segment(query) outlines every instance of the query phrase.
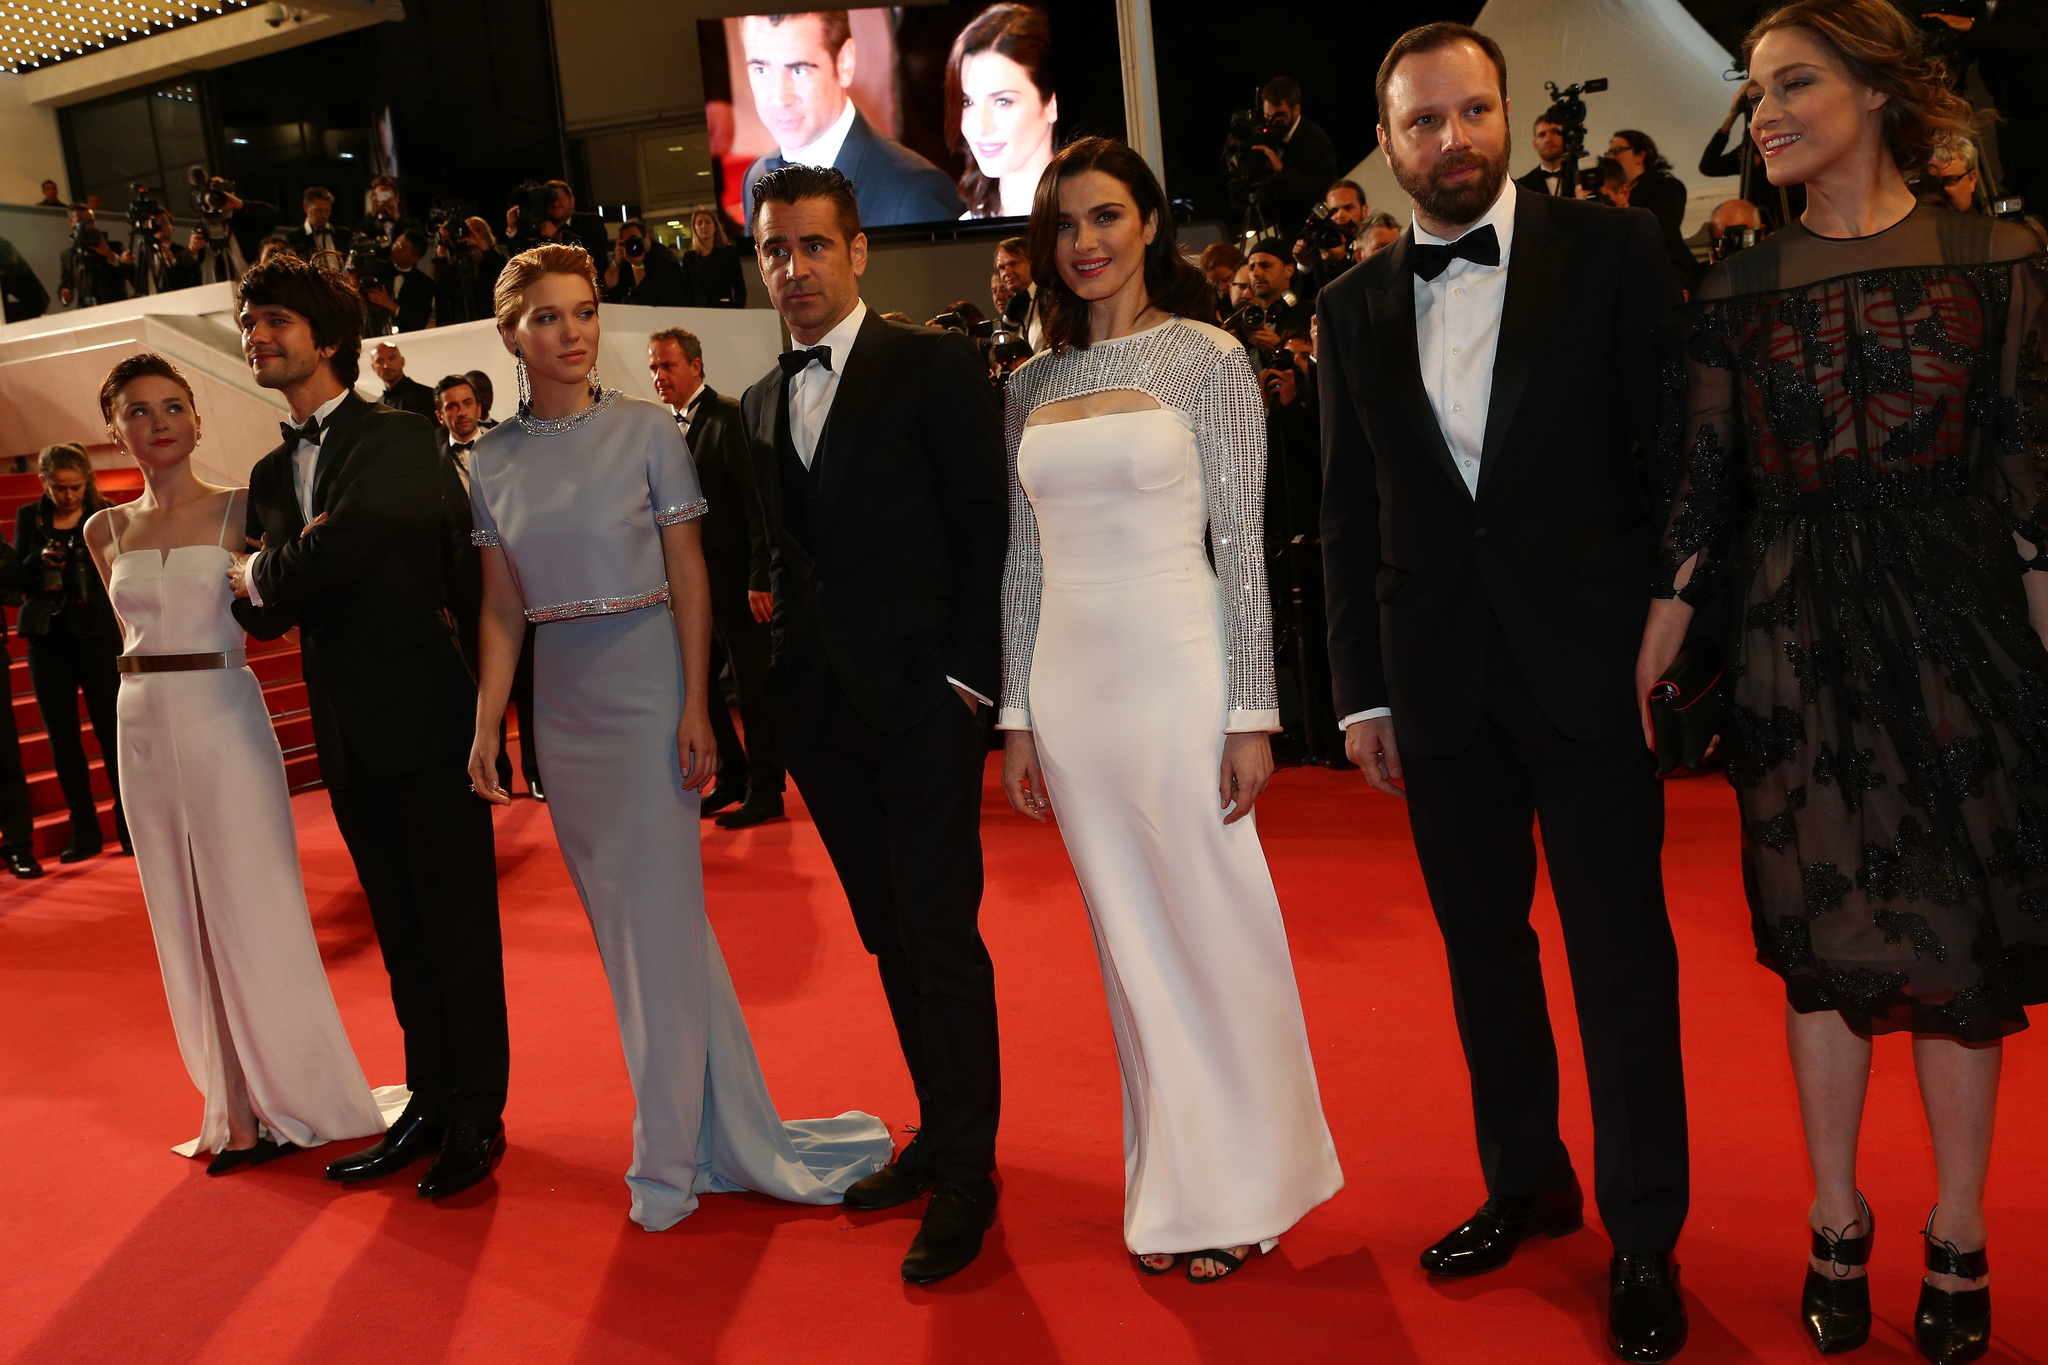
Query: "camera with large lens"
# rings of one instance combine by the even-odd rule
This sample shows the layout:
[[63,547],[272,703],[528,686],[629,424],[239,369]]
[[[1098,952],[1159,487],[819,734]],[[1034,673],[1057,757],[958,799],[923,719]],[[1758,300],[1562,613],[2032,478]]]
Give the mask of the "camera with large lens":
[[354,239],[343,264],[343,271],[354,278],[359,293],[366,295],[373,288],[389,288],[395,278],[396,271],[392,261],[390,244],[380,239],[365,236]]
[[129,227],[132,233],[153,233],[157,215],[164,207],[153,198],[151,189],[147,185],[137,184],[131,187],[135,196],[127,210]]
[[644,260],[649,244],[648,238],[643,234],[636,234],[629,236],[622,236],[616,244],[616,251],[629,262],[637,264]]
[[1709,245],[1710,263],[1717,263],[1738,252],[1754,246],[1760,238],[1756,229],[1743,225],[1737,225],[1729,228],[1711,239]]
[[229,201],[233,196],[236,182],[217,176],[209,176],[204,167],[195,165],[188,172],[189,199],[194,212],[207,219],[218,219],[229,211]]
[[1357,226],[1332,219],[1330,207],[1323,202],[1313,206],[1297,237],[1308,242],[1319,252],[1334,251],[1348,246],[1357,235]]
[[508,246],[509,255],[540,245],[547,240],[542,234],[542,225],[553,210],[556,192],[541,181],[528,180],[521,182],[515,187],[509,207],[518,210],[517,227]]
[[1274,169],[1270,161],[1255,149],[1265,147],[1278,151],[1286,145],[1288,122],[1267,120],[1259,108],[1235,112],[1230,119],[1222,155],[1224,168],[1235,190],[1240,183],[1248,187],[1261,185],[1273,176]]

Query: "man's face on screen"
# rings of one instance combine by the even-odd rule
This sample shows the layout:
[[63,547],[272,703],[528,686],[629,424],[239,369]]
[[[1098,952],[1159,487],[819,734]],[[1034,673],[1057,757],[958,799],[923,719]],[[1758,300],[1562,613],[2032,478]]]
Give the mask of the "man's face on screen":
[[840,117],[854,73],[854,45],[850,39],[835,53],[827,49],[824,20],[813,14],[791,14],[775,25],[762,16],[748,16],[740,22],[746,67],[758,115],[780,147],[794,151],[810,146]]

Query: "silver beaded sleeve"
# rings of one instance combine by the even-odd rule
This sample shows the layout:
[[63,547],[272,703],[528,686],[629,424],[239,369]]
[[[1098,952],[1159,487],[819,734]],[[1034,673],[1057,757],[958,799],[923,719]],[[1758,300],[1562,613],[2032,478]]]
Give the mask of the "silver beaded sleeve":
[[1229,713],[1226,730],[1269,731],[1279,727],[1263,539],[1263,503],[1267,454],[1265,408],[1244,348],[1216,329],[1182,321],[1118,341],[1037,357],[1013,374],[1005,398],[1011,529],[1002,587],[1003,675],[999,728],[1030,729],[1029,683],[1038,625],[1043,568],[1035,516],[1018,478],[1018,457],[1027,418],[1038,406],[1108,390],[1133,389],[1191,416],[1204,477],[1209,535],[1225,616]]

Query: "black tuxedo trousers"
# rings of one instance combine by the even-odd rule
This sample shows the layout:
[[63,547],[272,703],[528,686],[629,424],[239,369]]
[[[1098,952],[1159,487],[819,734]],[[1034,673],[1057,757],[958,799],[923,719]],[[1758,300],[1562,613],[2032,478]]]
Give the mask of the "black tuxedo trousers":
[[1538,863],[1532,825],[1538,826],[1567,950],[1594,1119],[1594,1189],[1601,1217],[1618,1251],[1660,1255],[1672,1250],[1688,1209],[1689,1156],[1679,1028],[1677,956],[1662,889],[1663,794],[1640,730],[1618,729],[1610,739],[1585,743],[1564,736],[1546,716],[1490,611],[1485,613],[1483,712],[1472,742],[1454,755],[1402,755],[1411,827],[1430,899],[1445,941],[1457,1022],[1470,1073],[1477,1143],[1489,1195],[1504,1199],[1531,1198],[1558,1177],[1567,1158],[1558,1130],[1559,1065],[1530,912]]

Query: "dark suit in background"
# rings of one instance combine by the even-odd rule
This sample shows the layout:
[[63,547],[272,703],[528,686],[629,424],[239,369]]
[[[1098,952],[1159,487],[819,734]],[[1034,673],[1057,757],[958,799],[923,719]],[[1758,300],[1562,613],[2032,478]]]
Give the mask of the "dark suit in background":
[[1337,176],[1335,149],[1326,132],[1305,116],[1301,116],[1286,143],[1279,149],[1283,163],[1266,184],[1264,201],[1269,224],[1290,242]]
[[747,294],[745,274],[739,251],[733,244],[716,245],[708,255],[691,249],[682,253],[680,260],[686,291],[686,306],[703,307],[744,307]]
[[434,316],[435,282],[426,272],[416,268],[397,272],[387,290],[392,293],[397,306],[392,323],[394,331],[402,333],[422,330],[430,325]]
[[[952,178],[914,151],[877,133],[857,111],[833,165],[853,183],[861,223],[870,228],[901,224],[957,220],[965,209]],[[778,150],[755,160],[744,176],[742,202],[751,225],[755,186],[763,173],[786,164]]]
[[[750,451],[739,401],[719,395],[706,384],[690,402],[695,410],[687,441],[709,509],[702,519],[702,548],[709,578],[715,644],[731,667],[746,731],[744,745],[721,698],[714,697],[711,716],[720,751],[719,786],[733,779],[743,781],[748,801],[785,791],[785,771],[764,692],[771,650],[769,625],[754,619],[747,593],[769,592],[771,551],[761,501],[752,476]],[[714,659],[713,680],[719,671]]]
[[1391,706],[1419,860],[1447,947],[1457,1019],[1471,1075],[1477,1140],[1490,1197],[1524,1201],[1550,1190],[1569,1160],[1558,1132],[1558,1065],[1530,915],[1537,863],[1530,826],[1538,819],[1570,960],[1595,1122],[1595,1185],[1601,1216],[1620,1253],[1666,1254],[1677,1238],[1688,1204],[1687,1131],[1680,1052],[1676,954],[1661,884],[1662,795],[1639,723],[1633,682],[1656,540],[1636,462],[1651,444],[1658,385],[1653,329],[1675,298],[1651,215],[1509,189],[1518,198],[1476,496],[1468,492],[1431,404],[1417,357],[1413,230],[1326,289],[1319,311],[1325,486],[1322,521],[1336,709],[1341,718]]
[[435,409],[433,389],[402,374],[397,382],[385,388],[378,401],[382,406],[412,413],[432,421]]
[[[467,451],[453,452],[447,430],[437,425],[434,431],[441,489],[445,504],[443,561],[449,608],[465,660],[473,676],[480,676],[479,640],[483,590],[480,554],[469,538],[472,522],[466,478]],[[512,682],[511,703],[519,714],[521,770],[530,792],[544,792],[539,776],[533,696],[533,652],[535,627],[528,623]],[[512,770],[506,725],[502,717],[499,724],[499,748],[496,767],[500,787],[509,793],[512,789]]]
[[979,822],[988,733],[946,681],[950,676],[990,699],[1000,694],[999,591],[1008,526],[1000,412],[979,353],[959,334],[893,324],[870,311],[849,354],[832,362],[844,372],[810,469],[804,468],[790,434],[787,381],[779,368],[749,388],[741,403],[754,474],[773,544],[773,648],[767,695],[781,722],[785,757],[844,886],[863,943],[874,956],[921,1108],[919,1137],[898,1160],[941,1182],[984,1181],[992,1171],[1001,1090],[993,970],[977,924],[983,881]]
[[1515,183],[1534,194],[1573,197],[1574,187],[1567,172],[1562,168],[1557,173],[1554,181],[1539,163],[1537,167],[1516,178]]
[[346,258],[350,248],[352,234],[349,229],[330,221],[324,233],[330,245],[324,247],[307,231],[303,219],[299,225],[290,229],[285,235],[287,241],[298,255],[309,261],[321,250],[330,249]]
[[305,535],[291,442],[269,452],[250,472],[247,534],[269,546],[254,562],[254,601],[237,601],[234,615],[258,639],[273,639],[297,625],[321,774],[370,907],[404,1035],[411,1111],[433,1121],[493,1123],[504,1108],[509,1059],[491,808],[469,791],[468,762],[477,692],[448,620],[442,556],[449,510],[429,424],[419,417],[367,403],[351,392],[332,413],[315,467],[313,511],[331,519]]

